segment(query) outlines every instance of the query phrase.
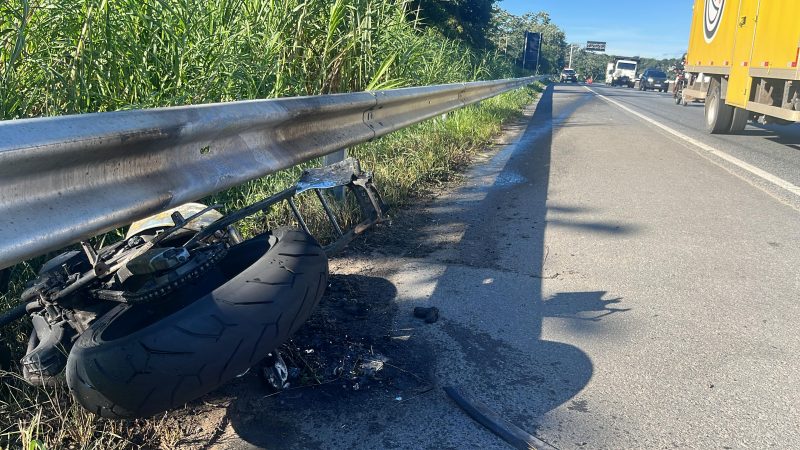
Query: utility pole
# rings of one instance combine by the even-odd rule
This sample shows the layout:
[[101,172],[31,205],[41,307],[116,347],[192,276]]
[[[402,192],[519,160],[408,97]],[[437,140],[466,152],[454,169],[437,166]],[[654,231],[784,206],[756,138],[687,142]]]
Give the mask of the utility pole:
[[523,48],[523,57],[522,68],[525,69],[526,67],[526,60],[529,34],[526,30],[525,34],[525,38]]
[[570,52],[568,68],[572,68],[572,67],[573,49],[574,45],[570,44]]
[[574,44],[570,44],[570,51],[568,68],[572,68],[573,55],[573,51],[574,47],[576,47],[580,48],[580,45]]

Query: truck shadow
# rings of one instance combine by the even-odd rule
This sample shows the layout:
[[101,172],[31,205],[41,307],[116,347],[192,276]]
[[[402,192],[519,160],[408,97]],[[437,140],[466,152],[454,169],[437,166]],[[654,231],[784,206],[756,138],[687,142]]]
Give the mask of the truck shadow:
[[795,150],[800,150],[800,125],[796,124],[784,125],[751,125],[746,129],[738,134],[740,135],[762,137],[772,142],[786,146]]

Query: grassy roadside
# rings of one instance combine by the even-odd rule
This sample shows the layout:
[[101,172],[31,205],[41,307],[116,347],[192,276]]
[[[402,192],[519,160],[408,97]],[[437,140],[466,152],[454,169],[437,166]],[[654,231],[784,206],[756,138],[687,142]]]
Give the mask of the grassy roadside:
[[[352,148],[350,154],[360,159],[364,168],[373,172],[386,202],[396,206],[405,205],[437,184],[457,176],[477,152],[487,146],[491,138],[499,133],[504,122],[519,117],[522,108],[534,99],[540,87],[529,87],[512,91],[451,113],[445,120],[434,119],[394,133],[375,141]],[[17,376],[5,372],[0,390],[0,448],[23,448],[27,450],[42,448],[93,448],[112,449],[135,448],[172,448],[180,444],[183,434],[179,415],[170,413],[146,420],[114,421],[95,417],[73,403],[65,386],[38,388],[29,386]],[[237,208],[272,194],[296,181],[301,168],[294,168],[246,184],[214,196],[211,200],[224,203],[227,208]],[[12,281],[13,291],[0,297],[0,308],[5,309],[14,302],[25,280],[34,273],[35,265],[28,264],[18,268]],[[14,360],[21,358],[28,329],[27,322],[3,331],[2,337],[12,343]],[[266,216],[251,221],[246,231],[252,233],[287,221],[287,210],[277,209]],[[308,210],[311,223],[322,223],[322,211]],[[347,220],[351,212],[346,208],[341,212]]]

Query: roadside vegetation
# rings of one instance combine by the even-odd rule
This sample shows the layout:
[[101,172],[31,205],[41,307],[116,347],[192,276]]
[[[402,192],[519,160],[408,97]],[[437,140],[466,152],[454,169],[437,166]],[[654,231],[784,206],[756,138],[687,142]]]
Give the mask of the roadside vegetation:
[[[435,14],[405,0],[10,0],[0,2],[0,120],[91,112],[367,90],[513,77],[528,74],[517,67],[517,53],[494,44],[495,19],[471,23],[468,33],[445,33],[449,19],[434,24]],[[0,358],[12,361],[12,372],[0,372],[0,448],[172,448],[179,444],[184,431],[175,415],[132,421],[110,421],[93,416],[72,403],[65,386],[39,388],[29,386],[16,375],[31,325],[24,321],[0,331],[0,354],[9,346],[10,353]],[[367,170],[373,171],[386,201],[394,207],[406,205],[415,196],[452,177],[499,132],[502,123],[519,115],[523,106],[534,99],[537,89],[530,87],[508,93],[362,145],[349,150]],[[232,210],[261,199],[295,182],[302,168],[320,164],[312,160],[305,165],[256,180],[206,199]],[[44,257],[15,266],[7,292],[0,294],[0,312],[15,304],[25,284],[44,261]],[[249,235],[288,220],[288,212],[279,209],[244,225]],[[560,57],[554,47],[543,59],[550,71],[558,71]],[[304,203],[312,224],[321,225],[322,215]],[[352,205],[343,205],[340,212],[345,222],[354,220]],[[553,33],[560,31],[548,21]]]
[[434,28],[424,28],[405,0],[94,0],[78,1],[12,0],[0,4],[0,84],[0,118],[4,119],[287,96],[323,94],[515,76],[514,66],[496,52],[476,51],[458,41],[443,38]]

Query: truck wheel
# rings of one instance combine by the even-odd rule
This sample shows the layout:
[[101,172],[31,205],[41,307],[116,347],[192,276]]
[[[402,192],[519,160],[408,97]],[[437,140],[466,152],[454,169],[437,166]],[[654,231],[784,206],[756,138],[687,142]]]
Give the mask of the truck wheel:
[[721,98],[721,86],[718,78],[712,78],[709,86],[705,104],[705,118],[707,131],[713,134],[721,134],[728,133],[731,127],[733,112],[733,107],[725,104],[724,99]]
[[111,418],[147,417],[180,406],[209,392],[248,369],[291,336],[307,319],[318,302],[327,284],[328,260],[321,247],[311,236],[297,230],[279,229],[232,246],[224,258],[194,283],[186,285],[158,300],[144,304],[121,304],[95,321],[76,341],[68,357],[67,382],[76,402],[98,415]]
[[748,121],[750,113],[746,110],[738,107],[734,107],[731,124],[729,130],[729,132],[733,134],[738,133],[744,130]]

